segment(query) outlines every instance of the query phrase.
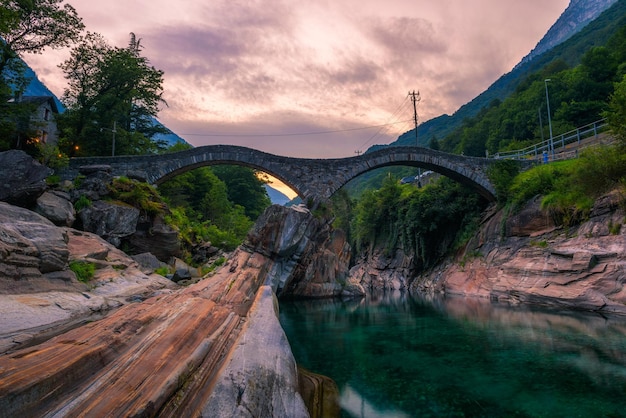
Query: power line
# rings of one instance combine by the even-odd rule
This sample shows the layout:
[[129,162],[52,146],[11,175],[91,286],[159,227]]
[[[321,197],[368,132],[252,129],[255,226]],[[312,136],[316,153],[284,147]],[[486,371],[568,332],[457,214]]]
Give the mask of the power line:
[[246,133],[228,134],[206,133],[182,133],[177,135],[184,136],[194,136],[217,137],[239,137],[243,136],[250,137],[273,137],[296,136],[318,135],[323,134],[336,133],[370,129],[381,128],[383,127],[401,123],[405,123],[408,121],[400,121],[378,125],[345,129],[339,130],[321,131],[297,133],[285,133],[263,134],[250,134]]
[[[409,122],[411,120],[402,120],[404,121],[399,121],[392,123],[387,123],[381,126],[381,128],[375,133],[366,141],[361,145],[359,149],[363,148],[370,143],[379,135],[380,135],[383,130],[382,128],[392,125]],[[390,116],[387,121],[388,122],[398,115],[404,112],[401,111],[408,105],[408,95],[394,111]]]

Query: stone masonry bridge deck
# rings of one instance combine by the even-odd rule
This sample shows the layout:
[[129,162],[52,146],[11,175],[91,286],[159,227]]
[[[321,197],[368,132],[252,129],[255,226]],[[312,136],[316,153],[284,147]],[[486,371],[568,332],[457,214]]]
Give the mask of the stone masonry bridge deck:
[[241,165],[265,172],[279,179],[294,190],[304,200],[311,199],[315,200],[330,198],[334,193],[351,180],[368,171],[382,167],[398,165],[420,167],[437,172],[473,188],[491,202],[495,199],[495,190],[487,175],[487,168],[497,160],[451,154],[420,147],[390,147],[353,157],[332,159],[310,159],[279,156],[244,147],[228,145],[212,145],[194,148],[180,152],[156,155],[74,158],[70,160],[70,166],[63,173],[63,178],[71,178],[77,175],[81,166],[94,165],[110,165],[113,175],[139,175],[152,184],[157,185],[168,179],[198,167],[221,164],[230,164]]

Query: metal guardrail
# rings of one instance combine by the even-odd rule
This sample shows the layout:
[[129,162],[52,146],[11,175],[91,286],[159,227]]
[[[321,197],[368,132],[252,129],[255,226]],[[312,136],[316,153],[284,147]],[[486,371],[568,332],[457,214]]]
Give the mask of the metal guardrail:
[[536,160],[546,162],[550,161],[574,158],[578,157],[578,152],[583,146],[583,142],[591,138],[598,139],[599,134],[607,130],[608,124],[605,118],[572,131],[559,135],[522,149],[513,151],[508,151],[496,153],[492,158],[499,159],[532,160]]

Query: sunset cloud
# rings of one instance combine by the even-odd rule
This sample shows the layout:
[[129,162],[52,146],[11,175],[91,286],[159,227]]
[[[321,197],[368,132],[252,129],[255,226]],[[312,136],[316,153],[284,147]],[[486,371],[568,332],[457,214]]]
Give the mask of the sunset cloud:
[[[389,143],[411,127],[411,109],[400,107],[410,90],[419,90],[422,97],[419,110],[422,121],[454,111],[480,93],[527,54],[566,8],[568,0],[545,1],[541,0],[443,0],[435,2],[426,0],[346,0],[339,2],[324,0],[281,0],[143,1],[108,0],[106,8],[92,0],[68,0],[83,18],[88,30],[101,33],[112,45],[125,46],[132,31],[140,38],[144,54],[154,66],[165,73],[165,98],[169,106],[162,109],[158,119],[193,145],[227,143],[248,146],[278,154],[303,157],[336,157],[351,156],[375,143]],[[57,66],[67,56],[66,52],[25,57],[44,83],[60,97],[66,85]],[[393,122],[391,127],[360,129]]]

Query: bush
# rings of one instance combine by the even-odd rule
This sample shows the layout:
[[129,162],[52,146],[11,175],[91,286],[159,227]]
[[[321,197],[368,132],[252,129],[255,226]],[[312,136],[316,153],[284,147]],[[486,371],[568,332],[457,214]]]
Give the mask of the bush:
[[490,167],[487,174],[496,191],[496,198],[500,205],[504,205],[509,199],[509,191],[513,180],[519,172],[519,165],[516,161],[510,160],[499,160]]
[[46,184],[49,186],[54,186],[59,184],[61,180],[60,176],[55,174],[53,175],[51,175],[46,178]]
[[164,212],[166,207],[161,197],[154,187],[146,183],[135,181],[122,176],[114,179],[109,189],[111,193],[112,198],[123,202],[138,208],[150,215],[156,215]]
[[78,281],[84,283],[88,283],[93,277],[95,273],[96,267],[94,263],[85,262],[85,261],[74,260],[69,263],[70,270],[74,272]]
[[551,163],[535,167],[518,175],[514,178],[510,187],[508,201],[514,209],[520,207],[529,200],[538,195],[544,196],[540,207],[550,213],[556,223],[568,226],[584,221],[588,217],[595,199],[626,182],[626,149],[622,146],[599,146],[584,151],[578,159]]
[[83,209],[92,205],[92,201],[84,195],[81,195],[78,199],[74,204],[74,209],[78,212]]

